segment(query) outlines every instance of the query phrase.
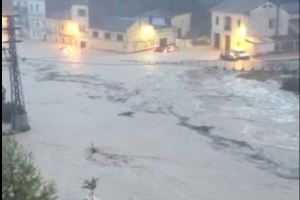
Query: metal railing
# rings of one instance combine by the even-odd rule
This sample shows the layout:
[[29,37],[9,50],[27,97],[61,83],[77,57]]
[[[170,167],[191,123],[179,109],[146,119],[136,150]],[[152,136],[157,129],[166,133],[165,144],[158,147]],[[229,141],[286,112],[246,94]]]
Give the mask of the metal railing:
[[184,59],[179,61],[156,61],[134,60],[120,60],[123,62],[133,63],[137,64],[146,65],[172,65],[192,67],[199,67],[217,69],[225,70],[242,71],[290,71],[299,72],[299,59],[281,60],[242,60],[233,62],[229,61],[217,60],[198,60]]

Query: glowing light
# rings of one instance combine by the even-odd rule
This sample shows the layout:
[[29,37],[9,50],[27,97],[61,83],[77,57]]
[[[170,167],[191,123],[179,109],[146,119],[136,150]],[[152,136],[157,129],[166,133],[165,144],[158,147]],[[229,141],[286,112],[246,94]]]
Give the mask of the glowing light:
[[241,26],[238,31],[239,31],[239,35],[241,38],[245,38],[247,33],[246,31],[246,27],[245,26]]
[[7,17],[2,17],[2,28],[6,28],[8,26]]
[[233,47],[234,49],[247,50],[247,44],[246,42],[247,32],[246,28],[244,24],[241,24],[239,28],[237,28],[235,32],[234,36],[233,40],[234,39]]
[[72,21],[71,21],[66,24],[66,28],[65,30],[67,35],[74,36],[78,36],[79,34],[79,26],[76,22]]
[[[9,40],[8,39],[8,35],[6,30],[2,30],[2,42],[5,41]],[[8,24],[7,17],[2,17],[2,28],[7,28]]]
[[155,36],[155,31],[153,27],[154,26],[146,25],[142,27],[141,32],[141,36],[142,40],[153,40]]

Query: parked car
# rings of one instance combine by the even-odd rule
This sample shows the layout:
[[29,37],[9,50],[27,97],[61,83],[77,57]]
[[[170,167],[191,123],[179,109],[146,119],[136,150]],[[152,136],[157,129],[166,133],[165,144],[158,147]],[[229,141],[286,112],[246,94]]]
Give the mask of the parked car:
[[169,53],[175,51],[175,46],[173,45],[168,45],[164,46],[160,46],[156,48],[155,49],[156,53],[157,52]]
[[232,52],[222,52],[220,56],[220,59],[228,61],[234,61],[238,60],[238,57]]
[[242,60],[246,60],[250,59],[250,56],[246,51],[242,50],[232,50],[232,51],[236,56],[237,58]]

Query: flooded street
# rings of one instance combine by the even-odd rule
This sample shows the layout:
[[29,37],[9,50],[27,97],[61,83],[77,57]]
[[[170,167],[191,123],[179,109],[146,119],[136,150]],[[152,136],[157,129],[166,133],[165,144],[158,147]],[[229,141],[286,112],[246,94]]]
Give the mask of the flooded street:
[[[262,199],[267,200],[299,199],[299,96],[279,89],[281,85],[274,81],[259,82],[236,77],[239,73],[212,69],[177,66],[132,65],[123,63],[125,55],[89,52],[74,58],[62,55],[56,48],[40,48],[44,45],[33,43],[31,47],[41,50],[36,52],[41,59],[37,60],[29,59],[20,61],[25,96],[31,129],[28,133],[17,135],[17,139],[29,150],[33,151],[37,165],[46,177],[53,180],[57,183],[59,195],[65,200],[81,200],[85,196],[81,186],[84,179],[93,176],[100,177],[100,188],[97,194],[101,199],[164,200],[218,200]],[[88,159],[86,153],[92,141],[101,150],[99,155]],[[26,58],[37,56],[20,45],[20,56]],[[3,86],[8,87],[8,71],[3,69]],[[70,59],[83,64],[70,63]],[[90,66],[83,63],[95,63]]]

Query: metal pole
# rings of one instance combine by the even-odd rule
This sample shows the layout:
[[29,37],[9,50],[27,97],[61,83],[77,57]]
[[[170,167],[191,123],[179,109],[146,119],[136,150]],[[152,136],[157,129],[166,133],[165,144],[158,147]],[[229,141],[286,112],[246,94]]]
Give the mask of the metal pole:
[[26,131],[30,129],[28,122],[27,115],[25,108],[25,103],[24,98],[21,81],[21,77],[20,70],[18,64],[18,59],[17,52],[16,43],[21,41],[16,40],[16,29],[17,29],[14,24],[14,19],[15,15],[10,15],[6,16],[2,16],[7,18],[7,27],[2,28],[4,29],[2,30],[7,31],[8,39],[9,40],[2,42],[8,44],[9,64],[10,83],[11,91],[11,99],[13,107],[12,110],[12,128],[14,131],[21,132]]

